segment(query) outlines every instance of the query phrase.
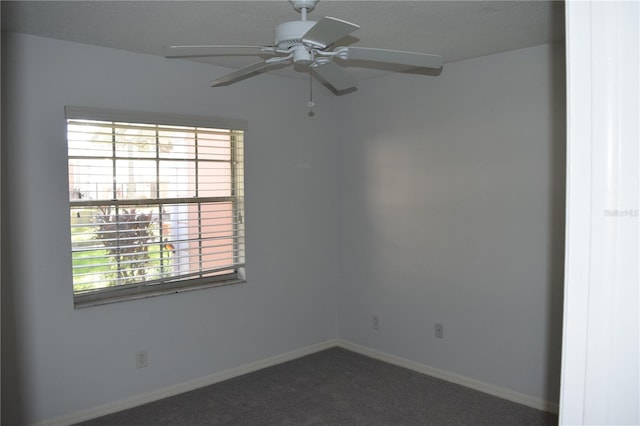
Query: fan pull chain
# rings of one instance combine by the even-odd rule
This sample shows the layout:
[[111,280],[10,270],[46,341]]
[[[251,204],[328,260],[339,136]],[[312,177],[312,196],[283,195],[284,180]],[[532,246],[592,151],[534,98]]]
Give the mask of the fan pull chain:
[[312,118],[315,114],[313,111],[313,106],[314,108],[315,104],[313,100],[313,78],[310,72],[309,75],[309,100],[308,105],[309,109],[308,116]]

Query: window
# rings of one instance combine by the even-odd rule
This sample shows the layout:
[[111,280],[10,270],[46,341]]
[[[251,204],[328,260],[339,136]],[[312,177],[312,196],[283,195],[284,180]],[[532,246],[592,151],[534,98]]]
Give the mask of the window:
[[244,280],[243,138],[245,122],[235,120],[215,120],[199,117],[169,116],[66,107],[70,217],[74,301],[77,307],[106,303],[217,285],[236,283]]

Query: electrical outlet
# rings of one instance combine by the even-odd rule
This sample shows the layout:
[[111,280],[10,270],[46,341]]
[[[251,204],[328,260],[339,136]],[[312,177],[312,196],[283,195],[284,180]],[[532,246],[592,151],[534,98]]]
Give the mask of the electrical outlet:
[[136,369],[143,368],[148,366],[148,354],[146,350],[144,350],[136,352]]
[[372,329],[377,330],[379,330],[379,318],[377,316],[373,316],[372,319]]
[[436,323],[435,326],[435,337],[441,339],[443,339],[443,325],[439,323]]

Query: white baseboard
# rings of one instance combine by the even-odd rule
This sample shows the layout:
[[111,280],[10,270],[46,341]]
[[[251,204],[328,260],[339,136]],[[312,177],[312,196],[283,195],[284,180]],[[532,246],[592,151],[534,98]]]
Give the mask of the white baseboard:
[[531,407],[537,409],[557,414],[559,410],[558,404],[536,398],[508,389],[500,387],[443,370],[438,369],[430,366],[356,344],[345,340],[340,339],[336,342],[338,346],[351,351],[418,372],[440,379],[476,390],[507,400]]
[[31,426],[65,426],[96,418],[176,395],[289,361],[336,346],[379,360],[486,393],[494,396],[541,410],[558,413],[559,408],[557,404],[542,400],[504,388],[499,387],[403,358],[340,339],[331,339],[323,342],[234,368],[131,397],[123,400],[119,400],[37,423]]
[[112,402],[34,424],[31,426],[65,426],[96,418],[183,393],[259,370],[265,368],[279,364],[321,351],[338,345],[338,341],[334,338],[326,341],[248,364],[216,373],[149,392],[137,395],[127,399]]

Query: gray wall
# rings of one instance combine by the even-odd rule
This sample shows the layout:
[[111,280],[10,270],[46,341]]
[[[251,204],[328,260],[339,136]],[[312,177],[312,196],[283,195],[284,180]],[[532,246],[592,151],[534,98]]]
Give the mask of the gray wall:
[[[557,400],[561,292],[564,119],[561,52],[543,46],[450,64],[438,78],[413,75],[391,76],[361,82],[359,92],[337,98],[316,89],[316,117],[306,117],[307,82],[266,74],[227,88],[209,89],[206,84],[220,68],[11,33],[3,37],[3,319],[3,399],[23,395],[9,402],[19,409],[8,412],[29,422],[49,419],[239,366],[337,337],[540,398]],[[64,105],[70,105],[243,118],[249,122],[246,144],[247,284],[77,310],[73,310],[68,229]],[[134,352],[148,349],[150,367],[134,370]],[[445,323],[445,340],[433,339],[433,322]],[[380,331],[371,330],[371,316],[380,316]],[[5,369],[16,372],[5,381]]]
[[[361,83],[361,89],[344,101],[350,115],[345,140],[340,145],[342,193],[339,206],[340,248],[343,274],[340,279],[340,336],[346,340],[549,401],[557,402],[561,335],[561,295],[563,283],[564,129],[563,48],[545,45],[445,65],[441,76],[396,75]],[[434,337],[434,322],[444,323],[444,340]],[[372,316],[379,316],[380,331],[372,330]]]
[[[224,70],[204,65],[9,33],[3,37],[4,88],[3,93],[4,164],[3,235],[10,257],[3,284],[14,292],[18,377],[24,397],[22,404],[26,422],[46,419],[204,376],[313,344],[335,337],[335,305],[333,286],[336,281],[335,230],[332,136],[333,96],[317,91],[316,119],[306,117],[308,82],[265,75],[230,88],[210,89],[207,82]],[[160,297],[78,310],[73,309],[70,263],[66,166],[65,105],[71,105],[227,117],[248,119],[249,127],[246,137],[246,175],[247,284]],[[135,371],[134,353],[142,348],[149,350],[149,368]],[[13,392],[15,383],[9,383],[2,393]],[[12,408],[3,404],[3,415]]]

